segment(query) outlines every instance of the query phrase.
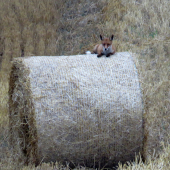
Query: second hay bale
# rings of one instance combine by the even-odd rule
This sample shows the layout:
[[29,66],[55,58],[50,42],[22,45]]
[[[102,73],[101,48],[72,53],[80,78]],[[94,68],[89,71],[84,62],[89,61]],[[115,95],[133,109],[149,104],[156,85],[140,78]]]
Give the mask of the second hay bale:
[[134,159],[136,154],[142,151],[143,131],[143,108],[141,91],[137,71],[131,55],[126,52],[122,52],[108,58],[103,57],[99,59],[94,55],[63,56],[61,57],[31,57],[14,59],[10,80],[10,124],[11,128],[13,145],[18,145],[18,149],[26,162],[39,162],[42,160],[46,162],[52,161],[69,162],[76,164],[89,166],[91,167],[95,165],[101,166],[108,165],[110,166],[119,162],[124,162]]

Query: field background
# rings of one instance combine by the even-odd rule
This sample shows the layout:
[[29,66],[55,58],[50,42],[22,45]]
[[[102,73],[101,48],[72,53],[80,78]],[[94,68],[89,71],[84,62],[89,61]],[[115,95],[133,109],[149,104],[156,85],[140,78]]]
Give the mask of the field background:
[[[16,57],[30,56],[55,55],[53,56],[64,55],[82,54],[87,50],[92,50],[94,45],[99,42],[99,35],[101,34],[106,36],[115,35],[114,42],[118,52],[127,51],[135,53],[135,61],[140,75],[143,95],[145,113],[144,114],[144,128],[145,132],[144,145],[144,152],[142,154],[147,163],[144,164],[140,159],[133,163],[129,163],[126,165],[119,165],[119,170],[128,169],[142,170],[153,169],[170,169],[170,111],[170,1],[168,0],[110,0],[50,0],[0,0],[0,169],[6,169],[8,170],[19,169],[18,164],[12,156],[10,147],[8,143],[9,136],[8,131],[8,82],[11,65],[10,61]],[[55,166],[48,164],[44,164],[36,168],[30,166],[21,168],[24,170],[34,169],[38,170],[63,169],[63,166],[57,163]]]

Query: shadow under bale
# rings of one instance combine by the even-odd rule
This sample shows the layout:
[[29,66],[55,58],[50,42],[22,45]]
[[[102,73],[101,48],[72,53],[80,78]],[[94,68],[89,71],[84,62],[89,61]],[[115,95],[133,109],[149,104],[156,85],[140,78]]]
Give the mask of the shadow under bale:
[[117,53],[109,58],[103,57],[99,59],[94,55],[61,56],[47,57],[48,56],[36,57],[18,58],[14,60],[10,77],[9,92],[10,123],[11,133],[11,144],[14,148],[14,154],[17,153],[18,159],[23,161],[25,164],[56,161],[63,163],[69,163],[73,165],[79,165],[91,167],[111,167],[119,162],[123,162],[133,160],[138,153],[142,152],[143,136],[143,109],[142,96],[137,71],[131,55],[125,51],[121,53]]

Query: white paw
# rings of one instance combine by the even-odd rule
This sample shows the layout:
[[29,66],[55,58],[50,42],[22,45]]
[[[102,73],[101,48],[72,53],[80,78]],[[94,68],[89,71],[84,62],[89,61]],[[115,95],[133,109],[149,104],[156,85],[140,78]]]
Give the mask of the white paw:
[[86,51],[86,54],[91,54],[91,52],[90,51]]

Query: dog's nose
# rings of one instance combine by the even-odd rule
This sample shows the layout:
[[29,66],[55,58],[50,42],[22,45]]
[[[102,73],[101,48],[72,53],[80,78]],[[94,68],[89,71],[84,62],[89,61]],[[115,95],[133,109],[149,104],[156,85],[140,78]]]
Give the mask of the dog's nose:
[[105,48],[105,52],[107,49],[108,48]]

